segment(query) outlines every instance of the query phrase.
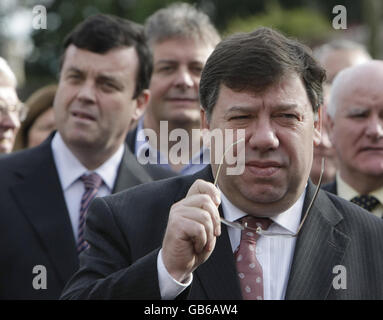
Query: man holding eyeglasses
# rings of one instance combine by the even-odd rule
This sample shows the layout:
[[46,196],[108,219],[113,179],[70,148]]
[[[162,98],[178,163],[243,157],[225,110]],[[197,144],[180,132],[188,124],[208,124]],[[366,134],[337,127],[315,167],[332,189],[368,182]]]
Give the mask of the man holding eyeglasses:
[[0,153],[9,153],[12,151],[16,136],[17,133],[20,127],[20,123],[25,119],[26,113],[26,108],[19,100],[16,91],[16,84],[17,86],[16,78],[6,61],[0,56]]
[[[199,92],[202,106],[201,117],[203,128],[210,130],[245,129],[244,141],[233,146],[236,153],[245,152],[244,170],[242,174],[229,175],[228,166],[215,159],[216,142],[211,144],[211,166],[191,176],[179,177],[143,186],[117,195],[96,200],[92,205],[85,235],[91,246],[83,257],[80,269],[66,286],[62,298],[155,299],[320,299],[383,299],[383,249],[383,222],[352,203],[319,189],[309,179],[313,156],[313,147],[320,142],[320,112],[316,121],[317,108],[322,102],[322,85],[326,73],[313,58],[306,47],[268,28],[259,28],[253,32],[234,35],[223,40],[209,57],[202,73]],[[235,136],[233,141],[242,140]]]

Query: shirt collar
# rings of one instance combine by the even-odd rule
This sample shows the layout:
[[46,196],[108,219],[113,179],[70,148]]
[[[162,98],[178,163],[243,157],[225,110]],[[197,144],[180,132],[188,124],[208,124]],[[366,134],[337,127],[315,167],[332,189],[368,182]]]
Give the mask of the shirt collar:
[[[360,195],[358,192],[343,180],[338,172],[336,175],[337,192],[338,196],[350,201],[353,198]],[[383,203],[383,187],[369,193],[369,195],[376,197],[380,202],[382,205]]]
[[[295,203],[290,208],[283,212],[269,218],[280,227],[286,230],[290,233],[296,233],[298,230],[301,218],[304,200],[306,192],[306,187],[304,191]],[[225,219],[231,222],[235,221],[243,217],[249,215],[231,203],[221,190],[221,199],[222,207]]]
[[[160,151],[153,148],[144,132],[144,117],[141,117],[137,125],[137,130],[135,144],[135,152],[136,156],[140,163],[144,163],[159,164],[163,165],[171,171],[171,168],[168,161]],[[198,152],[194,154],[190,160],[189,164],[185,164],[180,173],[188,171],[193,172],[189,169],[195,165],[207,165],[210,161],[210,148],[202,147]],[[196,171],[200,170],[199,166]]]
[[[83,166],[79,160],[74,155],[67,146],[63,140],[59,132],[56,132],[52,140],[52,147],[53,155],[59,175],[62,188],[65,191],[77,180],[84,174],[89,174],[90,172],[87,168]],[[123,143],[114,154],[105,162],[101,166],[91,172],[96,172],[102,178],[105,185],[112,191],[117,175],[119,166],[123,157],[124,149]]]

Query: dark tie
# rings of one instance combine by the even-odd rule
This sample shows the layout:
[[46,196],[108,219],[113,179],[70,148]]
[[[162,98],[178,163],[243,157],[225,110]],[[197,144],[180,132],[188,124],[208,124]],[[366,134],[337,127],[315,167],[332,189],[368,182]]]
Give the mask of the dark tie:
[[88,175],[83,174],[80,178],[83,183],[84,183],[85,191],[82,197],[81,201],[79,221],[78,232],[77,250],[79,254],[88,247],[88,243],[84,239],[84,233],[86,217],[87,211],[91,202],[95,197],[102,183],[102,178],[96,173],[92,173]]
[[[259,235],[254,231],[246,229],[241,231],[241,241],[239,246],[235,252],[235,256],[238,274],[242,291],[242,295],[245,300],[264,300],[263,274],[262,267],[258,261],[256,255],[256,246]],[[242,224],[247,222],[247,226],[256,229],[260,227],[264,230],[266,230],[272,222],[269,218],[256,218],[251,216],[247,216],[241,220]]]
[[380,203],[378,199],[373,196],[367,195],[360,195],[362,196],[357,196],[351,199],[350,201],[371,212],[376,206]]

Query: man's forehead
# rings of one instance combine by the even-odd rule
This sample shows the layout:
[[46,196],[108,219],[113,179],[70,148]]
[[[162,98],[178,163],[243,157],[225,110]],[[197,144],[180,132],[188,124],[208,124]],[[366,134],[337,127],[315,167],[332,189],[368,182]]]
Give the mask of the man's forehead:
[[182,59],[205,63],[210,53],[214,50],[213,46],[204,42],[196,40],[192,38],[170,38],[157,42],[152,45],[153,55],[155,62],[163,60],[170,60],[177,61]]
[[258,100],[261,102],[265,99],[272,101],[281,106],[291,106],[310,103],[302,81],[298,76],[292,75],[291,76],[282,78],[278,81],[262,89],[253,88],[249,88],[241,91],[230,88],[223,84],[221,84],[220,95],[221,97],[221,93],[230,101],[239,100],[237,101],[252,99],[255,101]]
[[66,51],[63,66],[63,70],[72,69],[77,69],[83,71],[91,71],[96,73],[111,74],[115,74],[127,72],[135,72],[138,66],[139,60],[136,51],[134,47],[123,47],[112,49],[102,54],[79,48],[71,44]]
[[11,86],[0,86],[0,101],[8,103],[14,103],[18,102],[18,97],[15,88]]

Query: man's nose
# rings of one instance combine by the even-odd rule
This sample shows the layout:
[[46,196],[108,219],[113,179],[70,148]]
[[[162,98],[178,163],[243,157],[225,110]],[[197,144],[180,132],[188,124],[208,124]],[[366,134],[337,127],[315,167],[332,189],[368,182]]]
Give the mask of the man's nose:
[[77,95],[77,97],[81,102],[86,103],[94,103],[96,99],[96,89],[94,84],[90,81],[85,81],[81,86]]
[[20,127],[20,121],[18,115],[14,113],[6,113],[8,114],[1,115],[0,118],[0,128],[1,126],[4,131],[11,129],[12,130],[19,128],[17,127]]
[[248,129],[250,132],[249,146],[254,149],[256,149],[262,152],[265,152],[277,149],[279,145],[279,140],[276,134],[275,130],[272,126],[269,120],[259,119],[253,123]]
[[193,76],[188,69],[180,69],[177,73],[175,80],[175,86],[182,88],[189,88],[193,87],[195,82]]
[[374,140],[381,139],[383,136],[383,120],[377,115],[373,115],[367,125],[366,132],[367,137]]

